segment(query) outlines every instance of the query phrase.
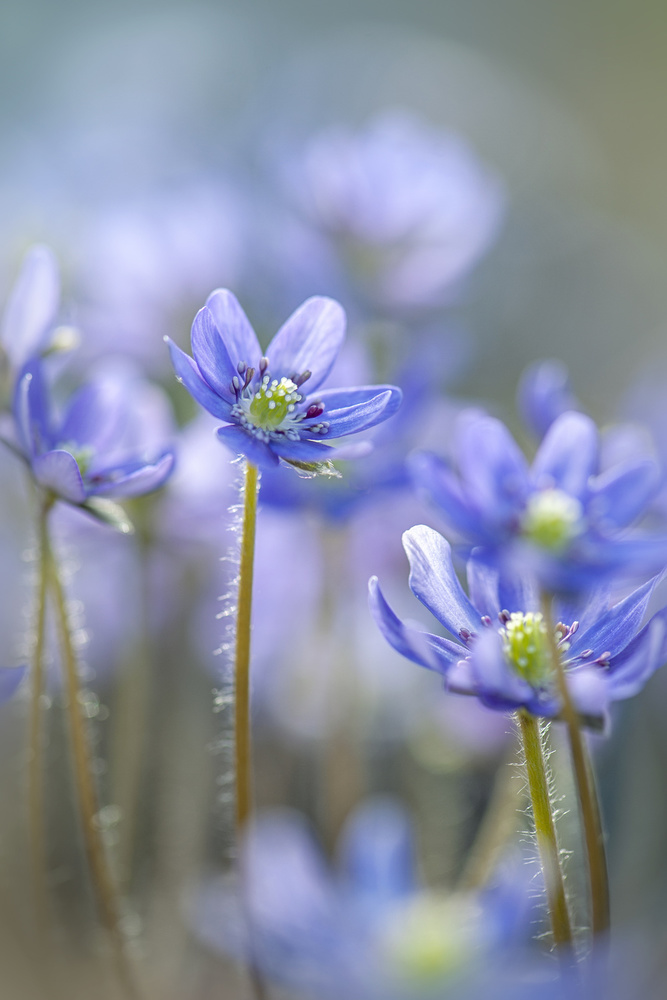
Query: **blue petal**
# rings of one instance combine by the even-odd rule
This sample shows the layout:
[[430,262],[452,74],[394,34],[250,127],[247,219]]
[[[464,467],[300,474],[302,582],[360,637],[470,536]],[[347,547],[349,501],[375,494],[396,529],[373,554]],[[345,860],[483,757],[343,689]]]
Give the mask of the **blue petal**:
[[294,441],[286,437],[269,443],[269,447],[279,456],[288,459],[307,462],[327,462],[336,456],[336,449],[318,440],[301,439]]
[[174,456],[173,452],[168,452],[152,463],[144,463],[140,468],[123,475],[118,475],[113,480],[103,483],[98,487],[92,483],[88,484],[88,495],[96,495],[121,498],[128,498],[143,495],[153,491],[161,487],[171,474],[174,467]]
[[231,383],[233,376],[238,375],[237,364],[241,358],[235,359],[229,354],[222,332],[217,328],[213,313],[205,306],[196,314],[191,331],[191,342],[194,359],[201,375],[206,382],[218,395],[230,400],[234,398]]
[[27,672],[27,666],[19,667],[4,667],[0,668],[0,704],[3,704],[11,699],[19,687]]
[[277,456],[268,446],[236,424],[228,424],[217,429],[216,433],[221,442],[238,455],[244,455],[255,465],[261,468],[274,467],[280,463]]
[[34,355],[38,353],[43,344],[45,336],[55,321],[59,305],[60,286],[57,262],[51,250],[45,246],[35,246],[27,254],[7,304],[3,321],[1,339],[15,369],[20,369]]
[[469,659],[471,672],[475,679],[478,696],[491,707],[513,707],[530,704],[535,700],[534,689],[508,665],[504,655],[500,637],[495,629],[485,628],[473,645]]
[[48,449],[54,444],[48,393],[44,378],[43,367],[39,361],[34,360],[22,374],[15,388],[13,410],[20,442],[28,457]]
[[469,595],[474,606],[483,614],[495,619],[501,608],[498,598],[498,570],[475,557],[478,550],[474,550],[467,564],[466,569]]
[[344,311],[336,301],[322,297],[313,297],[304,302],[283,325],[272,340],[266,352],[270,365],[270,372],[275,377],[298,375],[310,370],[311,376],[306,385],[309,395],[321,384],[329,373],[345,337],[346,318]]
[[343,873],[349,881],[357,905],[362,904],[368,911],[369,919],[386,916],[386,907],[401,901],[416,892],[418,887],[414,833],[409,814],[398,802],[386,797],[377,797],[366,801],[356,809],[346,823],[340,839],[340,862]]
[[563,413],[578,408],[576,399],[572,389],[567,368],[561,361],[554,359],[537,361],[527,367],[520,378],[517,396],[518,409],[524,421],[538,439],[542,439],[553,422]]
[[60,429],[59,436],[62,443],[74,443],[78,445],[89,445],[102,453],[114,445],[118,438],[120,430],[126,419],[127,407],[126,389],[116,380],[102,379],[84,386],[75,393],[67,409],[64,421]]
[[428,669],[443,673],[465,653],[465,649],[458,644],[433,634],[410,627],[399,619],[385,600],[376,577],[372,577],[369,583],[369,604],[372,616],[386,640],[396,651],[413,662]]
[[534,484],[538,488],[558,488],[579,499],[583,499],[587,493],[589,478],[597,472],[599,457],[599,438],[596,426],[590,418],[580,413],[570,411],[560,416],[550,428],[536,455],[531,471]]
[[169,348],[173,365],[178,379],[190,393],[197,402],[215,417],[225,420],[230,420],[231,407],[229,403],[215,392],[203,379],[195,362],[169,339],[165,338]]
[[[335,438],[368,429],[388,418],[395,412],[400,404],[402,395],[400,390],[392,386],[373,386],[334,392],[327,400],[328,393],[318,394],[318,400],[325,403],[325,410],[321,417],[316,418],[315,423],[325,419],[329,426],[328,437]],[[303,423],[304,430],[308,429],[308,423]]]
[[656,494],[660,480],[658,468],[653,461],[643,460],[632,465],[614,468],[595,478],[591,485],[591,497],[587,510],[602,529],[625,527],[637,519],[645,510],[649,502]]
[[606,676],[611,700],[621,700],[636,695],[656,669],[663,665],[667,656],[667,608],[663,608],[649,621],[619,655],[612,658]]
[[211,312],[228,354],[234,366],[243,361],[250,367],[257,367],[262,354],[261,348],[255,332],[242,308],[233,293],[225,288],[213,291],[206,302],[206,306]]
[[462,627],[475,634],[479,631],[481,624],[481,614],[473,606],[463,590],[454,570],[449,543],[436,531],[424,525],[418,525],[403,533],[403,545],[410,563],[409,585],[416,596],[453,636],[458,636]]
[[77,462],[71,454],[64,450],[53,450],[35,458],[33,464],[33,471],[36,479],[43,487],[53,491],[57,495],[73,503],[82,503],[86,498],[86,492]]
[[487,539],[486,527],[476,510],[472,508],[468,500],[463,495],[458,477],[453,472],[438,456],[429,452],[416,452],[407,459],[409,472],[416,488],[425,495],[428,500],[435,505],[453,528],[466,538],[482,541]]
[[574,658],[583,650],[592,649],[595,657],[607,652],[613,657],[623,650],[636,633],[644,617],[657,578],[653,578],[630,594],[623,600],[606,611],[587,629],[582,633],[581,629],[575,634],[567,656]]
[[611,695],[605,672],[593,666],[589,667],[583,666],[567,673],[567,683],[569,692],[577,712],[582,715],[594,718],[606,718]]
[[523,454],[505,426],[497,419],[477,413],[465,413],[459,418],[456,442],[457,461],[462,479],[463,491],[470,499],[472,505],[481,511],[486,521],[511,531],[522,510],[529,488],[527,463]]

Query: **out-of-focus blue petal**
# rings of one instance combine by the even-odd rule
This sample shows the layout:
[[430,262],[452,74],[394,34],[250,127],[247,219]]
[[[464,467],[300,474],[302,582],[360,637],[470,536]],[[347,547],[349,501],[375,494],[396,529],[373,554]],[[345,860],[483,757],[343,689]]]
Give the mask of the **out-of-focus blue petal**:
[[477,550],[473,550],[471,557],[468,561],[466,567],[468,588],[472,604],[482,614],[495,619],[501,608],[498,597],[498,570],[475,556]]
[[567,678],[568,689],[576,710],[580,715],[605,720],[607,716],[610,699],[610,690],[603,671],[594,667],[582,667],[568,673]]
[[51,414],[42,365],[38,360],[33,360],[22,374],[15,388],[13,408],[20,442],[27,456],[32,455],[49,449],[54,444]]
[[596,523],[603,529],[607,527],[614,529],[627,526],[639,517],[656,494],[660,483],[659,471],[655,463],[649,460],[643,460],[632,465],[613,468],[594,479],[591,483],[591,496],[587,510],[594,515]]
[[469,659],[471,672],[475,679],[479,697],[485,703],[491,703],[492,707],[506,706],[513,707],[530,704],[535,698],[533,688],[513,670],[509,667],[505,658],[500,637],[495,629],[485,628],[474,643]]
[[191,342],[194,359],[203,379],[217,394],[230,401],[234,399],[231,386],[231,380],[237,373],[238,360],[231,357],[227,345],[210,309],[205,306],[196,313],[191,332]]
[[228,401],[220,396],[203,380],[193,359],[179,348],[170,339],[166,338],[172,361],[178,380],[181,381],[196,401],[215,417],[224,420],[229,420],[231,407]]
[[272,441],[270,445],[277,455],[289,460],[308,462],[325,462],[335,457],[336,449],[320,441],[299,439],[297,442],[287,438],[283,441]]
[[27,673],[27,666],[19,667],[0,667],[0,705],[10,700],[18,689]]
[[642,629],[617,657],[612,658],[606,676],[611,700],[621,700],[631,697],[638,693],[655,670],[663,664],[667,658],[667,607],[658,612]]
[[463,590],[454,570],[449,543],[436,531],[424,525],[418,525],[403,533],[403,545],[410,563],[409,585],[415,595],[452,635],[458,636],[461,629],[466,629],[473,634],[479,632],[481,625],[481,615],[473,606]]
[[565,412],[580,409],[572,388],[567,368],[561,361],[554,359],[545,359],[529,365],[524,371],[520,379],[517,394],[518,409],[524,421],[538,439],[542,439],[553,422]]
[[459,419],[456,447],[457,461],[462,479],[464,491],[470,499],[471,505],[482,512],[487,520],[495,524],[513,526],[524,505],[529,486],[527,461],[507,429],[498,419],[476,413],[463,413]]
[[239,362],[245,362],[248,366],[257,368],[262,352],[256,334],[239,302],[232,292],[226,289],[217,289],[209,295],[206,304],[212,315],[227,352],[235,368]]
[[382,594],[377,578],[373,577],[369,582],[369,604],[372,615],[385,638],[395,650],[413,662],[428,669],[443,673],[466,652],[463,647],[447,639],[408,626],[397,617]]
[[597,472],[599,456],[599,435],[594,422],[584,414],[570,411],[561,416],[553,423],[539,448],[531,469],[531,476],[537,488],[557,488],[581,500],[587,495],[589,478]]
[[[337,392],[339,406],[325,409],[321,419],[325,420],[329,426],[328,436],[334,438],[368,429],[385,419],[396,411],[401,402],[401,392],[394,387],[386,386],[374,386],[349,391],[349,395],[356,394],[359,398],[358,402],[344,403],[345,392]],[[308,428],[308,423],[304,421],[303,428],[305,432]],[[318,399],[322,400],[322,395],[318,395]]]
[[491,537],[478,513],[471,508],[467,498],[463,495],[458,477],[438,456],[429,452],[416,452],[408,458],[408,467],[415,487],[427,497],[440,511],[453,528],[465,537],[472,537],[481,542]]
[[580,628],[573,638],[568,655],[575,658],[582,650],[591,649],[598,656],[605,652],[612,656],[618,654],[628,643],[637,631],[645,615],[647,606],[658,578],[654,578],[638,588],[624,599],[603,613],[584,632]]
[[50,328],[54,323],[59,306],[60,284],[57,262],[51,250],[45,246],[37,245],[27,253],[5,310],[0,338],[15,369],[20,370],[30,358],[38,353]]
[[124,475],[118,470],[120,474],[108,482],[97,487],[93,482],[90,491],[96,495],[121,498],[128,498],[143,495],[161,487],[173,471],[174,465],[174,456],[173,452],[167,452],[151,464],[142,463],[141,467]]
[[309,396],[321,384],[329,373],[345,337],[346,319],[344,310],[335,300],[323,297],[313,297],[304,302],[288,319],[275,335],[266,351],[271,374],[275,377],[298,375],[310,370],[311,376],[306,385]]
[[368,910],[369,919],[382,918],[388,906],[401,901],[416,892],[418,887],[414,833],[409,814],[398,802],[387,797],[378,797],[366,801],[352,813],[343,830],[340,841],[340,860],[343,873],[349,882],[349,890],[356,902]]
[[36,480],[44,487],[51,490],[56,494],[73,503],[82,503],[86,498],[86,492],[79,468],[75,459],[69,452],[62,450],[53,450],[37,456],[33,462],[33,470]]
[[275,467],[280,463],[276,454],[264,443],[235,424],[228,424],[217,429],[216,433],[221,442],[238,455],[245,455],[251,462],[259,467]]
[[102,452],[113,445],[124,422],[127,409],[126,391],[119,381],[108,379],[102,379],[85,385],[75,393],[67,409],[66,415],[60,430],[60,444],[75,442],[78,447],[89,445]]

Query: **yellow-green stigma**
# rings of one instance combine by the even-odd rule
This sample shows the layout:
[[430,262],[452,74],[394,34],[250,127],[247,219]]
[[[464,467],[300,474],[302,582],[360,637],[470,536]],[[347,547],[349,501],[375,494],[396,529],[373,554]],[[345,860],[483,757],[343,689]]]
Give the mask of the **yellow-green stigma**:
[[255,427],[270,431],[279,427],[287,416],[294,410],[295,405],[301,398],[298,392],[298,386],[289,378],[283,377],[279,380],[275,379],[271,380],[269,376],[265,375],[259,388],[254,394],[248,409],[248,418]]
[[413,902],[403,911],[395,916],[389,925],[386,940],[393,968],[401,977],[410,981],[427,985],[445,976],[454,974],[471,958],[479,944],[478,921],[480,908],[469,899],[457,895],[444,900],[425,894]]
[[528,500],[522,524],[522,532],[525,537],[542,548],[556,554],[562,552],[584,530],[583,509],[579,500],[556,488],[542,490],[531,495]]
[[84,476],[88,471],[95,455],[95,449],[88,445],[79,445],[74,442],[67,442],[59,445],[59,448],[70,453],[75,460],[79,468],[81,475]]
[[509,617],[500,631],[505,657],[510,666],[525,680],[534,687],[542,686],[549,680],[551,673],[551,664],[547,633],[547,626],[541,613],[520,613],[514,612]]

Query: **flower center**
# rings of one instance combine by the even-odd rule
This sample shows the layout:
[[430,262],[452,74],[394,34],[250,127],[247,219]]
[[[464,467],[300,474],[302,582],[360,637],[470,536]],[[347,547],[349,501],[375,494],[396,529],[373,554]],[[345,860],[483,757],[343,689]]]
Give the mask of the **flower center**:
[[455,896],[445,900],[426,895],[418,898],[391,919],[388,928],[386,942],[389,947],[392,963],[398,972],[412,981],[427,983],[454,972],[470,959],[480,943],[479,926],[479,907],[464,897]]
[[89,469],[95,456],[95,449],[89,445],[79,445],[75,442],[71,441],[58,444],[56,448],[69,452],[75,460],[79,468],[81,475],[85,476]]
[[559,489],[554,488],[542,490],[531,495],[528,500],[522,523],[522,532],[524,536],[542,548],[554,553],[561,553],[584,530],[583,509],[580,501]]
[[271,380],[269,375],[264,375],[261,385],[255,392],[248,409],[248,417],[255,426],[267,430],[274,430],[279,427],[287,415],[293,411],[296,403],[300,401],[301,397],[298,392],[298,386],[289,378],[283,377],[279,380],[275,379]]
[[551,674],[551,665],[546,624],[541,613],[515,613],[511,614],[500,631],[505,657],[510,666],[525,680],[534,687],[544,686],[549,681]]

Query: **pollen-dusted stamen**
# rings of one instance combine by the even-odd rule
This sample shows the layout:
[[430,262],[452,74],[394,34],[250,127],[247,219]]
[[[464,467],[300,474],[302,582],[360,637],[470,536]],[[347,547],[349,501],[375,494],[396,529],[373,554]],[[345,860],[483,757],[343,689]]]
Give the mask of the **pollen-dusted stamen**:
[[547,626],[541,613],[515,613],[511,614],[504,627],[499,630],[506,659],[510,666],[525,680],[534,687],[544,687],[549,683],[552,671],[548,639]]
[[577,499],[557,488],[550,488],[533,493],[528,500],[522,522],[522,535],[540,547],[556,554],[562,553],[585,528],[583,507]]
[[307,370],[300,374],[296,376],[292,379],[296,385],[299,389],[312,375],[311,371]]
[[265,374],[259,387],[255,392],[248,410],[248,416],[254,426],[268,430],[274,430],[280,426],[287,415],[293,411],[295,404],[301,400],[296,384],[290,379],[283,377],[279,381],[275,379],[271,380],[269,375]]

